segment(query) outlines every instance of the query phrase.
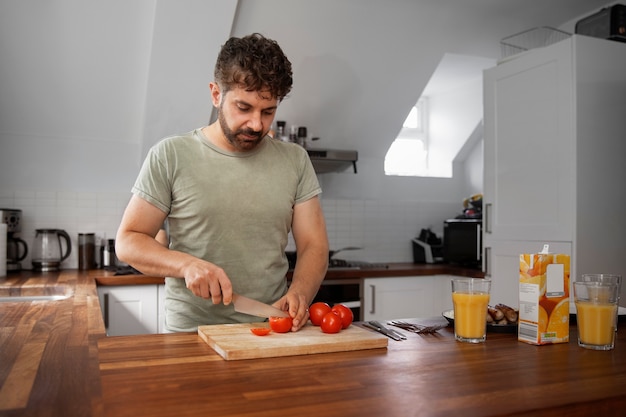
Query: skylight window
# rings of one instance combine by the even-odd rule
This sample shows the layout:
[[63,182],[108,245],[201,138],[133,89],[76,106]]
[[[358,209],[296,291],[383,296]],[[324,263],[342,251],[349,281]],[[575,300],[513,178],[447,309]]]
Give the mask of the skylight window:
[[408,110],[408,114],[398,135],[389,148],[385,157],[384,166],[385,175],[396,176],[409,176],[451,178],[453,174],[453,162],[463,162],[456,158],[482,119],[482,71],[495,65],[495,60],[486,58],[449,54],[445,54],[430,79],[417,103]]
[[404,122],[400,133],[389,149],[386,155],[384,165],[385,174],[397,176],[424,176],[427,172],[427,131],[425,127],[427,122],[426,114],[427,112],[427,98],[421,98],[416,105],[411,108]]

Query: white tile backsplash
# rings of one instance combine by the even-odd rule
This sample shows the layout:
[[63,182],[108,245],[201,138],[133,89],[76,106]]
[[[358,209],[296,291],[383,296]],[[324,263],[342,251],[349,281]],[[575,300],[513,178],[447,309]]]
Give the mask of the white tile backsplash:
[[22,209],[22,230],[19,236],[29,245],[29,254],[21,263],[23,269],[30,269],[32,265],[30,256],[37,229],[52,228],[65,230],[71,237],[72,248],[70,256],[62,263],[62,268],[78,268],[78,233],[95,233],[97,241],[114,238],[124,210],[130,198],[130,192],[109,193],[58,191],[0,191],[0,208]]
[[[373,262],[413,262],[411,239],[418,235],[422,228],[429,228],[438,235],[442,236],[444,220],[456,216],[460,211],[460,204],[456,202],[399,201],[348,199],[322,199],[322,205],[326,220],[331,251],[351,246],[363,249],[343,252],[337,258]],[[131,196],[130,192],[17,191],[0,190],[0,207],[21,209],[23,216],[21,237],[31,248],[37,228],[54,228],[66,230],[72,239],[72,254],[63,264],[63,268],[76,268],[78,264],[78,252],[77,245],[78,233],[95,233],[97,240],[114,238],[124,210]],[[30,255],[21,263],[24,269],[31,268]],[[294,240],[290,237],[287,250],[295,250]]]

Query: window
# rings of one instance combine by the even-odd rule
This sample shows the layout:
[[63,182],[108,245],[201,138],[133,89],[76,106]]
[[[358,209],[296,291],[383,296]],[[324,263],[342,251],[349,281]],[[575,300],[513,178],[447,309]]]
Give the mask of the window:
[[384,162],[385,175],[396,176],[409,176],[451,178],[453,174],[453,163],[462,163],[464,156],[459,153],[468,141],[482,119],[482,71],[496,64],[494,59],[450,54],[445,54],[430,79],[417,103],[410,109],[400,132],[388,149]]
[[410,110],[408,115],[404,122],[400,133],[389,149],[385,157],[384,169],[386,175],[403,176],[425,176],[427,173],[427,146],[428,142],[427,127],[427,99],[423,96]]

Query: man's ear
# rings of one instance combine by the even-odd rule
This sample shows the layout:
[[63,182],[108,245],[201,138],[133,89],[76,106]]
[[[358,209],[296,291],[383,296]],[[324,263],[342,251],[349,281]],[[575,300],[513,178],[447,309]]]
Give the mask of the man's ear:
[[220,88],[218,84],[214,82],[209,83],[209,87],[211,91],[211,96],[212,104],[218,109],[222,98],[222,96]]

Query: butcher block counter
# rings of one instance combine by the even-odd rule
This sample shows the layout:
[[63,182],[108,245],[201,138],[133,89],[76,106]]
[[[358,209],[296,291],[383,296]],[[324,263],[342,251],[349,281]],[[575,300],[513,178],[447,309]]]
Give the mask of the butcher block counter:
[[[295,416],[551,416],[624,415],[626,408],[626,326],[620,323],[615,350],[604,352],[585,350],[577,346],[575,325],[570,328],[570,343],[535,347],[518,342],[514,333],[488,333],[486,344],[473,345],[456,342],[450,326],[430,335],[419,335],[402,331],[408,340],[400,341],[388,340],[387,347],[354,351],[226,361],[195,333],[106,337],[98,302],[95,280],[103,271],[63,271],[59,273],[33,274],[25,272],[0,279],[0,288],[30,287],[57,286],[72,290],[71,296],[53,301],[0,302],[0,416]],[[411,320],[420,323],[446,323],[441,317]],[[251,335],[251,343],[262,337]]]

